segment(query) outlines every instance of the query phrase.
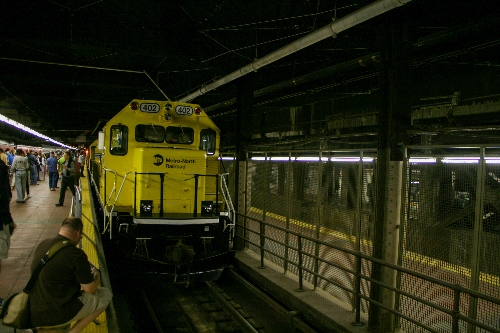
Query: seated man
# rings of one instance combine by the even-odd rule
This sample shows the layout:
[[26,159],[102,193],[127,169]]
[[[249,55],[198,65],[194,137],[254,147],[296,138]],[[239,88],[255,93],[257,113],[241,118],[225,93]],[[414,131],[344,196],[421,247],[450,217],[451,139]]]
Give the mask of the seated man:
[[[105,310],[112,298],[112,294],[107,288],[99,287],[100,279],[99,270],[92,269],[84,251],[76,246],[82,237],[83,222],[78,218],[68,217],[62,223],[59,233],[56,237],[43,240],[35,250],[31,269],[32,273],[47,251],[56,243],[61,240],[70,240],[75,246],[64,247],[56,253],[41,270],[36,283],[30,294],[31,323],[36,327],[58,326],[77,321],[68,332],[73,333],[79,332],[96,318]],[[39,328],[38,332],[61,332],[61,330]],[[28,330],[24,332],[32,332],[37,330]]]

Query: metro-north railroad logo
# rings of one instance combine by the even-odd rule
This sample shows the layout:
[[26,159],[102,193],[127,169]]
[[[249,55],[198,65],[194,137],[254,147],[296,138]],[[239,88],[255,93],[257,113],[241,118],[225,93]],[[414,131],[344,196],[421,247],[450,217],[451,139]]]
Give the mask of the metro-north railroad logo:
[[166,168],[185,169],[187,164],[197,163],[195,159],[188,159],[184,158],[180,159],[164,158],[161,154],[156,154],[153,156],[155,160],[153,164],[157,166],[160,166],[165,160],[165,164]]
[[157,166],[161,166],[159,165],[163,164],[164,159],[162,155],[157,154],[155,156],[154,154],[155,162],[153,164]]
[[166,168],[181,169],[186,169],[186,164],[196,163],[196,160],[194,159],[188,159],[182,158],[184,159],[178,159],[166,158],[165,160],[165,164]]

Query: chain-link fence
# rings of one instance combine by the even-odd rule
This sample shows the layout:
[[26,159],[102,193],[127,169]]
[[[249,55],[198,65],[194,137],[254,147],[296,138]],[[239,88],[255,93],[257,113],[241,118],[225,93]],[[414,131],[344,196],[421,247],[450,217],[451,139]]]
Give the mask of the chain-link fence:
[[[291,152],[287,154],[260,154],[252,152],[253,158],[248,161],[247,182],[247,213],[251,216],[302,235],[332,243],[350,250],[371,254],[371,244],[373,212],[373,180],[373,158],[360,159],[360,152],[349,152],[352,156],[339,158],[332,152]],[[352,293],[345,291],[353,288],[354,275],[333,267],[331,262],[349,269],[353,267],[355,260],[353,256],[320,244],[306,240],[301,243],[302,251],[307,254],[309,259],[303,262],[305,280],[354,306]],[[266,234],[264,257],[282,267],[284,271],[298,275],[298,267],[288,263],[298,262],[297,237],[267,226],[262,231],[258,222],[249,220],[246,225],[251,231],[248,236],[251,243],[259,244],[262,234]],[[366,264],[363,268],[363,274],[370,275],[370,266]],[[369,285],[365,282],[362,286],[363,292],[369,294]],[[259,253],[259,245],[249,245],[250,249]],[[363,309],[367,310],[368,304],[363,301]],[[319,256],[322,260],[313,259]]]
[[[495,151],[478,147],[470,149],[421,147],[409,149],[400,194],[405,197],[400,223],[402,232],[399,246],[394,247],[402,267],[451,284],[444,286],[404,272],[399,273],[396,285],[400,289],[395,306],[402,315],[397,318],[397,324],[406,332],[449,332],[459,316],[464,316],[500,330],[500,310],[495,302],[479,299],[462,292],[457,303],[457,292],[448,286],[455,284],[496,298],[500,297],[499,264],[500,248],[500,164],[496,164]],[[247,228],[245,238],[249,249],[283,268],[284,273],[303,274],[303,279],[354,307],[355,267],[356,257],[349,251],[358,251],[363,255],[371,256],[375,222],[376,184],[376,155],[369,151],[292,151],[288,152],[251,152],[246,168],[246,215],[252,218],[239,221]],[[464,320],[460,320],[455,332],[485,332],[480,324],[475,328]],[[370,298],[370,284],[367,279],[361,279],[360,293],[366,298]],[[371,260],[362,260],[361,275],[371,276]],[[361,302],[361,311],[367,314],[370,303],[365,298]],[[327,244],[332,244],[348,251],[337,250]],[[455,311],[456,316],[449,315]]]
[[[403,243],[402,263],[404,267],[499,298],[500,287],[498,281],[500,266],[500,219],[498,208],[500,208],[500,165],[494,155],[481,148],[440,148],[437,155],[435,147],[410,149],[406,181],[407,190],[405,228]],[[500,329],[500,308],[491,302],[479,301],[464,294],[460,301],[460,313],[486,324]],[[448,290],[425,281],[419,281],[403,275],[401,281],[401,289],[429,300],[437,300],[439,304],[448,309],[452,308],[454,295]],[[405,297],[401,297],[401,309],[408,313],[413,313],[417,320],[441,332],[450,332],[450,317],[426,305],[419,304]],[[401,320],[401,325],[405,332],[422,332],[419,328],[405,320]],[[460,332],[472,332],[465,322],[460,322]],[[487,332],[478,328],[475,332]]]

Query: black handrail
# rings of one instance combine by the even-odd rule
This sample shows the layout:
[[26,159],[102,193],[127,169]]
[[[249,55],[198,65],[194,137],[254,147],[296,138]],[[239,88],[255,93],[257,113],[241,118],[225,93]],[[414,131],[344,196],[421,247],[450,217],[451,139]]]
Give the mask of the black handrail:
[[[164,207],[163,203],[164,199],[164,191],[165,173],[155,172],[134,172],[134,217],[137,216],[137,208],[136,204],[137,200],[137,175],[145,174],[148,175],[160,175],[160,213],[160,217],[163,217],[164,213]],[[198,192],[199,177],[215,177],[215,183],[216,195],[215,212],[217,216],[219,212],[218,201],[219,186],[218,185],[219,175],[217,174],[213,175],[197,174],[193,175],[195,181],[194,188],[195,188],[194,195],[194,206],[193,213],[194,217],[198,216],[197,208]]]
[[[337,245],[307,236],[241,213],[237,212],[238,215],[250,220],[254,221],[260,224],[259,232],[241,225],[236,225],[236,227],[258,235],[260,239],[258,244],[244,238],[237,233],[236,236],[244,242],[251,244],[259,248],[261,256],[261,266],[258,268],[265,268],[264,263],[264,252],[267,252],[280,259],[297,267],[299,271],[299,287],[296,291],[301,291],[303,284],[303,271],[319,277],[353,294],[355,305],[355,321],[352,325],[362,325],[361,318],[361,308],[360,306],[361,298],[415,324],[432,332],[438,332],[433,329],[407,316],[401,312],[386,306],[362,294],[360,290],[360,285],[362,279],[370,282],[431,307],[452,317],[452,333],[458,333],[460,320],[495,333],[500,333],[500,330],[464,316],[460,312],[460,297],[461,293],[465,293],[473,297],[482,299],[495,304],[500,305],[500,299],[482,293],[471,289],[426,275],[379,259],[365,254],[359,251],[350,250]],[[408,274],[423,280],[451,289],[454,293],[453,306],[452,310],[426,300],[422,298],[408,293],[404,291],[362,274],[361,259],[385,266],[403,273]],[[320,260],[355,276],[354,282],[353,291],[313,271],[303,267],[303,255]],[[302,250],[302,242],[304,239],[354,256],[356,260],[355,271],[350,270],[337,265]],[[289,259],[283,257],[276,253],[274,253],[265,248],[265,240],[269,239],[276,243],[285,245],[265,235],[265,225],[298,238],[298,248],[288,245],[290,249],[297,251],[298,255],[298,263],[293,262]]]

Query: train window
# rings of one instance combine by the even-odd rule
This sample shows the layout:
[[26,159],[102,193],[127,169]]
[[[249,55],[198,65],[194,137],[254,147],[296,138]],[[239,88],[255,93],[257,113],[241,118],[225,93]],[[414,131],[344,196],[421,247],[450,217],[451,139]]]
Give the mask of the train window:
[[147,142],[160,143],[164,141],[164,136],[165,130],[162,126],[158,126],[150,124],[146,125],[147,124],[136,125],[135,132],[135,137],[136,141],[141,142]]
[[206,151],[208,155],[212,155],[215,153],[216,141],[216,131],[209,129],[203,129],[202,131],[201,129],[200,145],[199,149],[201,150],[205,150]]
[[165,138],[168,144],[169,143],[188,144],[192,144],[194,140],[194,131],[192,128],[184,127],[176,127],[170,126],[166,128]]
[[116,125],[112,125],[110,132],[110,153],[113,155],[126,155],[128,150],[128,127],[120,124]]

